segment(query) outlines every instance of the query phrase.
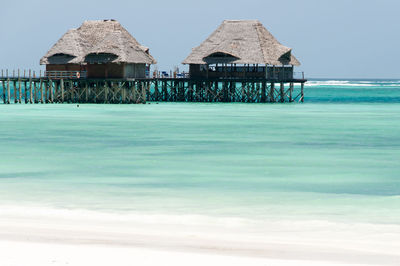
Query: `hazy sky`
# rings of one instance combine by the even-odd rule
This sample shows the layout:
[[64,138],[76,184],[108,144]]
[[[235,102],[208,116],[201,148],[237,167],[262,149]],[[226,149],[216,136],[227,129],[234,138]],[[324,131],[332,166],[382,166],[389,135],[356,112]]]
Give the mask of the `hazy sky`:
[[1,0],[0,31],[0,68],[25,68],[40,69],[39,60],[68,29],[78,27],[85,20],[116,18],[141,44],[148,46],[152,55],[157,59],[159,70],[167,70],[180,63],[191,52],[191,48],[200,44],[225,19],[259,19],[282,44],[293,48],[293,54],[303,63],[297,70],[305,71],[307,77],[346,78],[400,78],[400,68],[398,63],[400,59],[400,29],[400,0],[283,0],[246,0],[234,1],[200,0],[196,1],[182,0],[121,1],[117,0],[77,0],[59,1],[55,0],[17,1]]

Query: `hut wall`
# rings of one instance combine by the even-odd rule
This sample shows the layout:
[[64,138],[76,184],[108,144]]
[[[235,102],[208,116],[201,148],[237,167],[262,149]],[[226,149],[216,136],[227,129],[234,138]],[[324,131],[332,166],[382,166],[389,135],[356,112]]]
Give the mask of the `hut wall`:
[[292,79],[293,77],[293,67],[285,67],[279,66],[271,67],[273,66],[268,66],[267,69],[267,78],[270,79],[274,79],[283,80]]
[[265,72],[265,66],[259,66],[257,67],[253,65],[244,65],[237,66],[229,64],[225,66],[221,65],[209,67],[209,69],[207,72],[206,66],[194,64],[190,64],[189,69],[190,77],[193,78],[256,78],[265,78],[273,80],[289,80],[293,78],[293,67],[289,66],[273,66],[275,67],[269,66],[267,68],[267,75]]
[[108,63],[106,64],[89,64],[85,65],[73,64],[50,64],[46,65],[46,71],[87,71],[87,78],[114,78],[118,79],[127,78],[146,78],[146,64],[124,64]]
[[207,72],[205,71],[201,71],[201,68],[199,64],[190,64],[189,67],[189,74],[191,78],[206,78],[207,76]]
[[145,78],[146,76],[146,65],[144,64],[125,64],[125,70],[124,77],[127,78]]
[[46,71],[80,71],[85,70],[84,66],[82,66],[78,64],[47,64],[46,67]]
[[87,78],[114,78],[118,79],[119,78],[124,78],[124,65],[122,64],[109,63],[107,64],[88,64],[87,67]]

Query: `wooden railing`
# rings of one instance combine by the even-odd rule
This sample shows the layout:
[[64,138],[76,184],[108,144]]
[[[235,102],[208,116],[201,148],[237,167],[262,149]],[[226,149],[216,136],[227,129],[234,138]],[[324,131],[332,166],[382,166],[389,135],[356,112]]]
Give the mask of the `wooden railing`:
[[32,78],[39,78],[60,79],[84,79],[88,76],[86,71],[43,71],[23,70],[17,69],[19,70],[14,70],[2,69],[0,74],[0,78],[11,78],[16,79],[23,78],[21,79]]
[[42,70],[36,71],[29,69],[28,70],[24,69],[20,70],[20,69],[15,70],[1,69],[1,72],[0,77],[3,78],[39,78],[44,76],[41,76],[45,73],[41,71]]
[[51,79],[83,79],[87,77],[87,72],[85,71],[46,71],[45,73],[45,77]]
[[304,72],[293,72],[293,79],[299,79],[303,80],[305,79],[305,75]]

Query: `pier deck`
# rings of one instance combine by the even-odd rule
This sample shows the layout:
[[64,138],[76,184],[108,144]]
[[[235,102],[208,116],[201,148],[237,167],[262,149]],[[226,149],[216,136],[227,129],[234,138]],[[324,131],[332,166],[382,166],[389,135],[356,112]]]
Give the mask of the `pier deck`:
[[254,103],[277,102],[304,102],[304,83],[308,80],[304,79],[273,80],[253,78],[239,79],[226,78],[222,79],[162,78],[134,79],[79,79],[75,78],[63,79],[52,79],[45,77],[0,77],[0,100],[4,103],[144,103],[148,101],[173,102],[243,102]]

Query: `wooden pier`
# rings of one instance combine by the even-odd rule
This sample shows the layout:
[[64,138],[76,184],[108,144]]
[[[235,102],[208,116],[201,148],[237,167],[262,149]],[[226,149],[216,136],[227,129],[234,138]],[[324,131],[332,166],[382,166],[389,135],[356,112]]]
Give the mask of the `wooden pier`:
[[77,78],[53,79],[46,77],[0,77],[0,99],[4,104],[15,103],[98,103],[124,104],[137,103],[146,103],[146,101],[167,102],[244,102],[249,103],[304,102],[304,87],[305,79],[278,80],[256,79],[206,79],[172,78],[124,79],[81,79]]

